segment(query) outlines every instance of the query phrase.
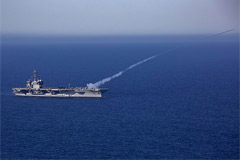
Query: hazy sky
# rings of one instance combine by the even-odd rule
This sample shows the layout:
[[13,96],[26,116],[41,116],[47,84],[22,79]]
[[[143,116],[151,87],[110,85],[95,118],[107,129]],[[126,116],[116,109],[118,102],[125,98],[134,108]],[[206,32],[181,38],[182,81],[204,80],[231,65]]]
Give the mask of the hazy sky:
[[1,33],[20,34],[36,34],[71,35],[118,35],[167,34],[192,34],[215,33],[234,28],[238,33],[239,27],[238,29],[239,0],[1,0]]

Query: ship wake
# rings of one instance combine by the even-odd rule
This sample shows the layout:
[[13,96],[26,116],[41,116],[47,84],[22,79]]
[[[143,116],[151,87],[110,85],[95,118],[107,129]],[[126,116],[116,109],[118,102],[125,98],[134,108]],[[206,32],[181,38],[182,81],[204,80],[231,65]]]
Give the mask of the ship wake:
[[89,88],[97,88],[106,83],[120,76],[126,72],[138,66],[139,65],[140,65],[159,56],[170,52],[174,50],[172,49],[170,50],[169,50],[162,52],[158,54],[145,59],[134,64],[130,66],[124,70],[121,71],[109,77],[103,79],[95,83],[88,83],[87,86]]

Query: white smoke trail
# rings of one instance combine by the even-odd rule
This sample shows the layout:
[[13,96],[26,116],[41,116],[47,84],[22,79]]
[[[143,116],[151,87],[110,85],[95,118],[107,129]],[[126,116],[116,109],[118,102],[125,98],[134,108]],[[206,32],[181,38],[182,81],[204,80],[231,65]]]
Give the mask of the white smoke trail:
[[145,59],[130,66],[124,70],[121,71],[116,74],[113,75],[109,77],[103,79],[93,84],[94,83],[88,83],[87,86],[89,88],[97,88],[102,85],[106,83],[107,82],[111,81],[111,80],[116,78],[122,75],[122,74],[135,67],[152,59],[157,57],[158,56],[165,54],[173,50],[172,48],[171,50],[170,50],[163,52],[162,52],[158,54]]
[[[124,70],[119,72],[119,73],[112,75],[114,76],[108,77],[93,84],[94,83],[91,83],[87,84],[87,87],[90,88],[97,88],[107,82],[111,81],[111,80],[120,76],[127,71],[135,67],[152,59],[157,57],[158,56],[165,54],[174,50],[180,47],[181,46],[177,47],[174,47],[176,48],[165,51],[153,56],[143,60],[134,64],[130,66]],[[227,30],[223,32],[213,35],[211,36],[216,36],[227,33],[228,32],[230,32],[234,30],[235,29],[229,29],[231,30]]]

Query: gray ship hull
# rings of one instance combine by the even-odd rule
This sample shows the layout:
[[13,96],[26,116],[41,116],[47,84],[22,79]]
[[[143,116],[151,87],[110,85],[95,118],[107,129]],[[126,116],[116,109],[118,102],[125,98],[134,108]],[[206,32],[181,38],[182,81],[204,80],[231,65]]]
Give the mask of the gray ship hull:
[[13,88],[13,92],[16,96],[33,97],[66,97],[64,98],[74,97],[78,98],[91,97],[101,98],[102,97],[102,93],[108,90],[109,89],[103,88],[90,89],[86,88],[41,88],[37,90],[29,88]]
[[69,87],[48,88],[44,88],[43,85],[43,80],[40,79],[37,73],[38,72],[34,70],[33,73],[33,77],[27,81],[26,88],[12,88],[13,92],[16,96],[31,97],[67,97],[65,98],[72,97],[94,97],[98,98],[102,97],[102,93],[106,92],[109,89],[105,88],[74,88],[69,86]]

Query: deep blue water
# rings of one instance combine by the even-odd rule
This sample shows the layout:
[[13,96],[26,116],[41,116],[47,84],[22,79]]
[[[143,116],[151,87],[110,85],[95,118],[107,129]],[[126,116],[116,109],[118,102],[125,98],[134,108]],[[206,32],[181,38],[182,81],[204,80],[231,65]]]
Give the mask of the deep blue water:
[[[56,159],[101,159],[105,158],[134,159],[178,159],[182,158],[239,159],[239,61],[238,40],[236,36],[230,38],[223,35],[203,41],[174,41],[174,37],[170,37],[166,43],[153,38],[152,41],[125,41],[121,39],[117,41],[91,42],[91,37],[88,43],[76,40],[68,41],[28,41],[28,43],[7,41],[2,43],[1,64],[1,158]],[[87,98],[33,98],[15,97],[11,92],[12,87],[23,87],[32,74],[33,69],[36,69],[47,87],[66,86],[71,82],[71,86],[85,86],[90,82],[95,82],[114,74],[141,60],[176,46],[182,46],[173,52],[160,56],[133,69],[104,85],[109,91],[105,93],[101,99]]]

